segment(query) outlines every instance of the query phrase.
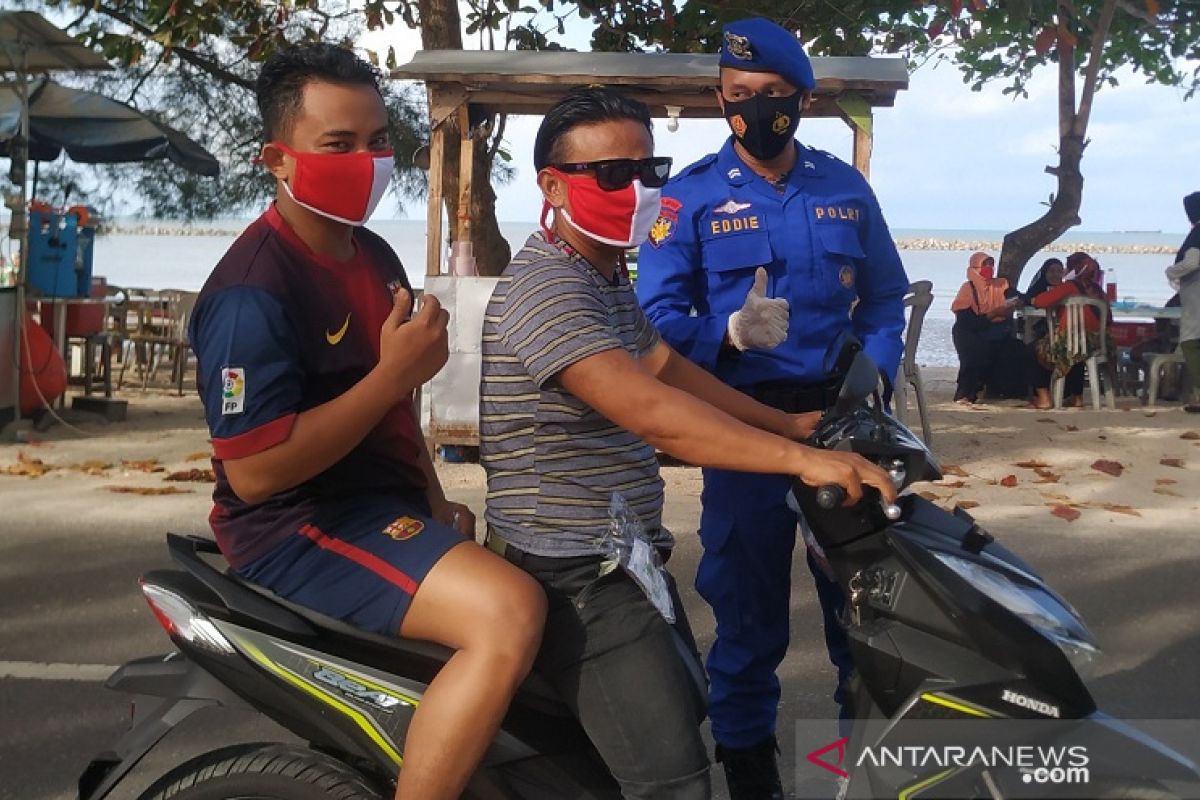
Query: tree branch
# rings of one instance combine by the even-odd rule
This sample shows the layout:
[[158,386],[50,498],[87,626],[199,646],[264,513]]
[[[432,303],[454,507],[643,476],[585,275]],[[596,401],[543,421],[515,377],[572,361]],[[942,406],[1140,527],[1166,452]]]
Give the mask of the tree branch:
[[[172,52],[182,60],[225,82],[239,86],[252,92],[254,87],[253,81],[238,75],[224,68],[218,63],[187,48],[173,48]],[[116,10],[97,3],[94,7],[96,11],[124,24],[147,39],[153,40],[154,31],[147,26]]]
[[1079,100],[1079,105],[1073,128],[1073,134],[1081,138],[1086,134],[1093,100],[1096,89],[1104,49],[1115,13],[1118,0],[1106,0],[1101,12],[1099,23],[1094,29],[1084,83]]

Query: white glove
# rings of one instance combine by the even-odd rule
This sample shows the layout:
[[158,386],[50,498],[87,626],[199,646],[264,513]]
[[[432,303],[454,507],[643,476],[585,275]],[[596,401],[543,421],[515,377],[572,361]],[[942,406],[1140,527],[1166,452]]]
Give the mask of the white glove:
[[1062,276],[1062,282],[1065,283],[1073,280],[1077,277],[1077,272],[1072,269]]
[[786,341],[790,309],[787,299],[766,297],[767,271],[760,266],[756,271],[754,282],[742,308],[730,316],[727,329],[729,339],[734,347],[743,352],[750,349],[771,349]]

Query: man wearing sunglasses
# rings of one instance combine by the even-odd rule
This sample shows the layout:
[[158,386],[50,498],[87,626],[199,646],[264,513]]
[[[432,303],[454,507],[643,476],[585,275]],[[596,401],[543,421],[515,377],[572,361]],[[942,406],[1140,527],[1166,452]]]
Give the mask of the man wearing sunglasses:
[[603,539],[610,526],[610,505],[617,494],[637,517],[664,560],[670,555],[674,537],[662,526],[663,490],[655,447],[690,463],[733,470],[794,475],[811,484],[838,483],[859,498],[864,482],[895,496],[885,472],[855,455],[809,449],[795,442],[811,431],[811,419],[769,408],[731,389],[666,346],[640,309],[623,266],[624,250],[645,240],[659,213],[659,192],[669,176],[670,159],[654,158],[649,109],[609,89],[592,87],[571,93],[547,113],[536,138],[534,160],[544,200],[543,230],[533,234],[502,275],[485,312],[480,414],[481,460],[488,474],[488,546],[536,577],[547,593],[549,612],[536,669],[554,685],[578,717],[627,798],[709,798],[708,760],[698,727],[704,711],[677,642],[695,650],[681,603],[675,597],[676,632],[625,570],[608,561]]
[[[903,297],[909,283],[873,193],[859,172],[830,155],[798,144],[793,135],[816,86],[809,60],[795,35],[764,18],[751,18],[729,24],[723,31],[718,98],[733,134],[720,151],[688,167],[665,188],[660,216],[640,252],[637,294],[650,319],[671,346],[730,385],[788,413],[817,412],[832,404],[836,382],[825,357],[845,335],[855,334],[890,381],[902,353]],[[785,505],[788,479],[733,470],[707,470],[700,533],[705,550],[696,586],[715,611],[718,638],[708,657],[712,729],[734,800],[783,797],[776,761],[776,719],[781,687],[775,673],[788,648],[791,569],[798,519]],[[809,556],[824,615],[826,643],[842,684],[852,669],[846,638],[835,614],[844,602],[840,591]]]

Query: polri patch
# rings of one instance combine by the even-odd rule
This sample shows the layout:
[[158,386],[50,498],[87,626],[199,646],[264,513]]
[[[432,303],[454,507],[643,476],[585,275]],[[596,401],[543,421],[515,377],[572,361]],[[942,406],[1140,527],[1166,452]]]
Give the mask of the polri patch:
[[417,519],[409,517],[400,517],[393,521],[382,530],[384,534],[396,540],[401,541],[410,539],[421,533],[425,526],[423,522]]
[[227,367],[222,369],[222,415],[240,414],[244,412],[246,393],[245,381],[246,377],[244,368],[236,367]]

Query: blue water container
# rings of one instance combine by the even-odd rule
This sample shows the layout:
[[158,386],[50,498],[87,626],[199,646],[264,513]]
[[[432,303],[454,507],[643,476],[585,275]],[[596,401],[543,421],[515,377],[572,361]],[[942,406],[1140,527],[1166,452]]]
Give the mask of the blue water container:
[[94,217],[85,211],[73,209],[67,212],[33,209],[30,213],[27,271],[27,283],[43,297],[86,297],[90,295],[92,276],[95,229],[91,221]]

